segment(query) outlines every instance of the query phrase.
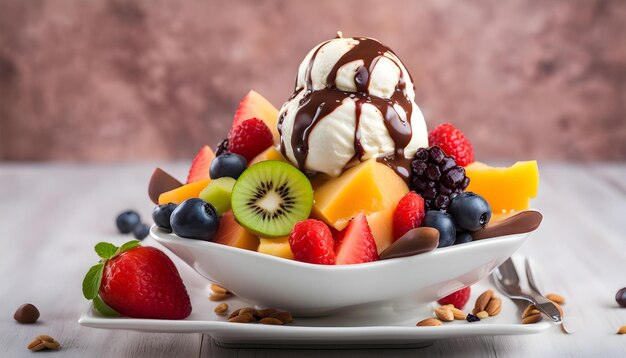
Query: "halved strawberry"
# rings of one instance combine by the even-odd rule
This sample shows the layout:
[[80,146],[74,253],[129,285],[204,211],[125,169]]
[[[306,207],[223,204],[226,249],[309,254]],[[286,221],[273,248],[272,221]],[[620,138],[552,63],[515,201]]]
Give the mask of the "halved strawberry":
[[270,102],[257,92],[252,89],[241,101],[235,114],[232,126],[231,131],[240,125],[244,121],[253,118],[259,118],[265,123],[272,133],[274,145],[278,143],[279,137],[277,127],[277,123],[279,112]]
[[205,145],[198,153],[194,159],[190,168],[187,180],[187,184],[193,183],[202,180],[210,179],[209,170],[211,163],[215,157],[213,150],[209,146]]
[[356,216],[341,233],[337,234],[337,241],[335,246],[336,258],[336,264],[355,264],[375,261],[379,259],[376,243],[372,234],[365,215],[362,213]]

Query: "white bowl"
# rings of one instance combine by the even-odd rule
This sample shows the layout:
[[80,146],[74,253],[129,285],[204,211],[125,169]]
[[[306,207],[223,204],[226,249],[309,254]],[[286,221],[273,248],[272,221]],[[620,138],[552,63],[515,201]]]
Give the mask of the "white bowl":
[[150,231],[153,238],[183,260],[202,276],[227,288],[242,299],[260,307],[285,309],[298,316],[319,316],[350,308],[365,308],[364,313],[374,308],[390,308],[396,312],[415,309],[479,281],[508,258],[521,246],[531,233],[518,234],[487,239],[439,249],[423,254],[362,264],[329,266],[304,263],[210,242],[186,239],[164,232],[154,225]]

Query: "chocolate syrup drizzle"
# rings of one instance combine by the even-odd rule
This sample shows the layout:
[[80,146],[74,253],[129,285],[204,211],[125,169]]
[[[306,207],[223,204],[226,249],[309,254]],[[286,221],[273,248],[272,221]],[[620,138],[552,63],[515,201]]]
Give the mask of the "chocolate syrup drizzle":
[[[306,159],[309,151],[309,137],[311,132],[322,119],[339,107],[344,99],[349,97],[355,99],[356,123],[354,139],[355,158],[360,161],[365,152],[360,140],[361,135],[359,126],[363,103],[368,103],[376,107],[382,114],[385,125],[395,145],[394,153],[386,157],[376,159],[387,165],[408,182],[411,175],[410,160],[404,158],[404,149],[410,142],[412,135],[412,130],[410,120],[413,108],[411,100],[404,94],[406,83],[402,69],[398,63],[391,58],[386,57],[394,62],[400,71],[399,81],[390,100],[375,96],[371,96],[368,90],[372,73],[377,63],[386,52],[393,53],[390,49],[374,39],[366,38],[353,38],[359,42],[340,58],[329,73],[326,81],[327,87],[320,90],[313,91],[311,71],[318,53],[330,40],[323,43],[313,52],[305,73],[306,87],[295,90],[290,99],[294,98],[305,88],[306,92],[300,102],[295,117],[291,140],[294,156],[300,169],[304,171]],[[338,89],[335,84],[337,74],[342,65],[362,59],[363,65],[358,67],[355,76],[356,92],[346,92]],[[282,123],[286,114],[286,110],[281,115],[278,122],[278,130],[282,135]],[[286,156],[285,146],[281,138],[281,152]],[[405,112],[398,112],[393,106],[398,104]]]

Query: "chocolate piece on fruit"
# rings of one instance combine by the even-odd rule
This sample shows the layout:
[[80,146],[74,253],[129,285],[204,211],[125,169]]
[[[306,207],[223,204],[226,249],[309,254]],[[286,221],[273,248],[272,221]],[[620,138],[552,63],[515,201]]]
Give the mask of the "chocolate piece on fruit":
[[20,306],[16,311],[13,316],[16,321],[23,324],[30,324],[35,323],[40,316],[40,311],[33,305],[29,303]]
[[235,184],[231,198],[232,210],[237,222],[256,235],[264,237],[277,237],[289,235],[295,224],[308,218],[313,204],[313,190],[310,182],[306,176],[292,165],[277,161],[265,161],[253,165],[243,172]]
[[191,198],[180,204],[172,213],[170,221],[173,232],[177,235],[181,237],[192,239],[209,241],[213,238],[218,230],[220,219],[214,207],[210,204],[198,198]]
[[183,184],[179,181],[161,169],[157,167],[154,171],[151,177],[148,188],[148,193],[150,198],[153,203],[158,204],[159,197],[162,193],[167,192],[182,186]]
[[542,220],[542,215],[540,212],[532,210],[526,210],[512,216],[499,222],[495,222],[486,226],[485,228],[472,233],[473,240],[478,240],[496,237],[531,232],[538,228]]
[[434,250],[439,245],[439,233],[437,229],[428,227],[419,227],[409,231],[392,244],[379,255],[381,260],[415,255]]

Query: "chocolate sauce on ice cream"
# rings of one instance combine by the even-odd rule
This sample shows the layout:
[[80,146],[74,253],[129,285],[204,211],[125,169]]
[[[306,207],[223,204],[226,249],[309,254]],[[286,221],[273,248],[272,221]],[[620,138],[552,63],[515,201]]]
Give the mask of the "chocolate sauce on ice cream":
[[[408,182],[410,178],[410,159],[405,158],[405,149],[411,141],[413,133],[411,122],[414,106],[413,99],[408,96],[406,90],[408,73],[393,51],[378,41],[370,38],[359,37],[350,39],[354,41],[354,45],[337,60],[324,81],[325,87],[314,90],[313,70],[318,56],[332,40],[327,41],[318,46],[311,55],[304,74],[305,86],[298,88],[298,79],[296,79],[296,88],[289,100],[293,100],[305,91],[297,105],[296,113],[290,113],[284,106],[279,118],[278,127],[281,138],[281,152],[287,157],[286,144],[291,146],[297,166],[303,171],[312,172],[306,165],[311,148],[309,138],[314,128],[347,100],[354,101],[355,106],[354,151],[354,159],[362,160],[365,153],[362,137],[361,118],[365,103],[374,106],[381,114],[389,136],[394,142],[394,151],[378,157],[377,160],[389,166]],[[372,95],[369,90],[374,70],[383,57],[392,62],[398,70],[399,78],[393,92],[388,98]],[[354,83],[357,91],[346,91],[338,88],[337,77],[343,66],[356,63],[360,63],[354,73]],[[283,135],[283,122],[288,114],[294,116],[291,132],[290,143],[285,143]],[[410,74],[408,81],[412,84]]]

